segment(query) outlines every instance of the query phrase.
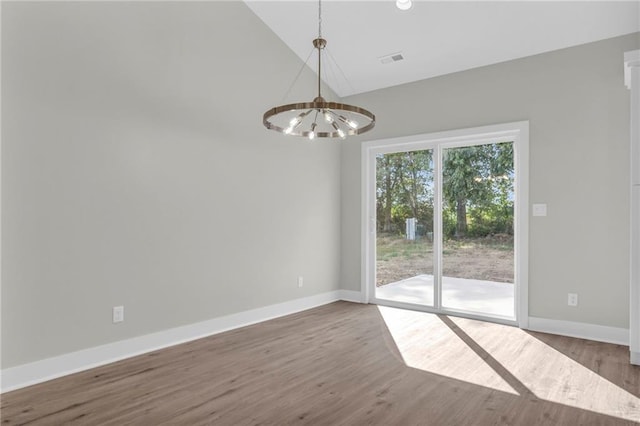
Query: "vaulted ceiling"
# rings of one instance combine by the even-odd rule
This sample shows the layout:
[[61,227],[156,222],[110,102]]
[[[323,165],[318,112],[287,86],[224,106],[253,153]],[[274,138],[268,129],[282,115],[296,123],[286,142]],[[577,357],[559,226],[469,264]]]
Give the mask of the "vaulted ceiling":
[[[501,62],[640,31],[640,1],[617,2],[607,1],[472,1],[414,1],[413,7],[407,11],[397,10],[394,0],[372,1],[326,1],[322,1],[322,36],[328,40],[327,53],[323,58],[323,80],[340,96],[346,96]],[[303,1],[246,1],[247,5],[304,61],[313,69],[318,68],[311,41],[318,36],[318,2],[313,0]],[[403,59],[399,61],[382,60],[392,54],[401,54]]]

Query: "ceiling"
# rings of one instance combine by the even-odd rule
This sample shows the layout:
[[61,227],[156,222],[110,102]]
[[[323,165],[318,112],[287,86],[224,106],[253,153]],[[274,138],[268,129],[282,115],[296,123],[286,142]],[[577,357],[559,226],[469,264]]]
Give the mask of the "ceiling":
[[[640,0],[623,2],[601,1],[531,1],[416,1],[409,11],[401,11],[395,7],[395,0],[361,1],[326,1],[322,1],[322,36],[327,39],[327,53],[322,58],[323,80],[341,97],[465,70],[640,31]],[[245,1],[255,14],[268,26],[304,61],[309,57],[308,65],[315,71],[317,67],[316,55],[309,56],[313,50],[312,41],[318,34],[318,1]],[[379,58],[400,52],[405,59],[397,62],[383,63]]]

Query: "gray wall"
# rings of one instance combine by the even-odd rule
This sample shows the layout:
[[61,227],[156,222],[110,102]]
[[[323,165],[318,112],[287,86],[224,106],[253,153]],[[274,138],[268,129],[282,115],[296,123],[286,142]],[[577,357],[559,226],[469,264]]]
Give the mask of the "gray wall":
[[[628,327],[628,94],[622,83],[622,51],[640,48],[637,34],[351,97],[345,101],[369,107],[380,119],[374,132],[339,145],[290,140],[260,127],[263,110],[281,101],[301,62],[240,2],[161,3],[2,3],[2,368],[265,305],[341,288],[360,290],[360,141],[519,120],[531,121],[531,202],[548,202],[550,217],[531,219],[530,314],[535,316]],[[313,74],[305,71],[290,98],[313,98]],[[125,305],[125,323],[111,325],[111,306]],[[566,308],[566,292],[580,293],[580,307]],[[305,275],[305,287],[297,289],[296,276]]]
[[[530,203],[548,203],[549,216],[530,218],[529,301],[530,316],[629,328],[629,94],[623,83],[623,52],[640,48],[640,33],[630,35],[453,74],[346,98],[345,102],[360,105],[374,112],[379,117],[375,130],[366,137],[370,140],[523,120],[530,120]],[[360,143],[342,144],[342,285],[344,289],[360,290]],[[567,307],[567,292],[579,293],[579,308]]]
[[[280,102],[302,63],[242,2],[196,2],[186,3],[110,2],[14,3],[2,2],[2,368],[244,310],[338,289],[340,261],[340,145],[286,138],[261,126],[262,112]],[[306,99],[314,96],[314,75],[306,70],[290,97]],[[111,324],[111,307],[124,304],[126,321],[118,325]],[[297,288],[297,275],[305,275],[305,287]]]

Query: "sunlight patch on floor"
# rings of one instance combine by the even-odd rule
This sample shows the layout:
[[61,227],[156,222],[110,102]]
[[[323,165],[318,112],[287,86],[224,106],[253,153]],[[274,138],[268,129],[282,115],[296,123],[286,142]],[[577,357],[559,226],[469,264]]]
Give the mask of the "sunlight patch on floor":
[[459,380],[525,397],[549,401],[633,421],[640,421],[640,399],[624,389],[523,330],[513,327],[473,320],[379,306],[380,312],[392,337],[407,366]]
[[[434,315],[420,312],[379,306],[380,312],[407,366],[463,381],[518,395],[518,392],[514,389],[460,339]],[[450,359],[450,353],[456,354],[455,359]],[[446,351],[442,350],[446,346]]]

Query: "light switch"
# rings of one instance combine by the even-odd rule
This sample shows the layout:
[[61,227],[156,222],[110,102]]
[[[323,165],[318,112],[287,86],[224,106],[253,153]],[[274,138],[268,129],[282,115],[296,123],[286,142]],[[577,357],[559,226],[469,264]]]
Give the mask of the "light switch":
[[113,323],[117,323],[125,321],[124,320],[124,307],[122,306],[117,306],[112,308],[112,319]]
[[547,216],[547,204],[533,204],[532,209],[533,216]]

